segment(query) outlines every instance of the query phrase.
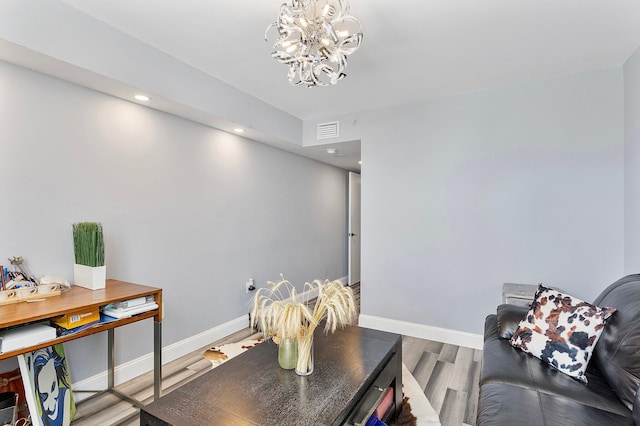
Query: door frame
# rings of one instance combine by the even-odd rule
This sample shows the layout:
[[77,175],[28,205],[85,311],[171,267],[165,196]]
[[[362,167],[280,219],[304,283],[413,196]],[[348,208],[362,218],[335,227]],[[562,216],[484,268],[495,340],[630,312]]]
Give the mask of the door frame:
[[347,237],[348,259],[348,284],[351,285],[360,282],[361,268],[361,175],[354,172],[349,172],[348,181],[348,233]]

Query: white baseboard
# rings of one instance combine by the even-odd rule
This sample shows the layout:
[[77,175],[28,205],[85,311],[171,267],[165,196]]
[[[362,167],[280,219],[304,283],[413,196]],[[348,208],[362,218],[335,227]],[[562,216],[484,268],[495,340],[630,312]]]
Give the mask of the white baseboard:
[[374,316],[360,314],[359,319],[359,326],[369,328],[415,337],[461,346],[477,349],[482,349],[483,345],[483,336],[479,334],[470,333],[414,323]]
[[[162,348],[162,363],[166,364],[183,356],[206,346],[229,335],[248,327],[248,316],[245,315],[236,319],[229,321],[218,326]],[[115,385],[121,384],[149,371],[153,370],[153,353],[152,352],[138,358],[122,364],[117,365],[114,369],[114,381]],[[106,370],[95,375],[72,384],[72,389],[77,391],[86,390],[99,390],[107,388],[107,377],[108,373]],[[81,392],[73,395],[77,402],[92,395],[86,392]]]

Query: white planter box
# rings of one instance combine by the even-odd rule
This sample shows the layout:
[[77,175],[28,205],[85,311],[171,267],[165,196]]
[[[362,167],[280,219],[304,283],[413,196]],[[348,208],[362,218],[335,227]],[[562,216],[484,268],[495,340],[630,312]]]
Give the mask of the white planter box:
[[106,282],[106,266],[92,267],[78,264],[74,264],[74,284],[83,287],[93,290],[96,290],[105,288]]

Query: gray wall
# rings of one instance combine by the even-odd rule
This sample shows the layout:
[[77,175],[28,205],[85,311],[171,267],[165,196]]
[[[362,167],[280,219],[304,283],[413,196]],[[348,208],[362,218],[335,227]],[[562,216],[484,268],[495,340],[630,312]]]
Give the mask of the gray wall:
[[[47,63],[46,69],[36,68],[50,75],[57,75],[60,71],[67,79],[71,76],[82,85],[95,88],[106,87],[127,98],[132,87],[152,96],[155,103],[163,106],[178,116],[192,116],[196,110],[200,119],[219,128],[233,129],[233,123],[242,124],[247,130],[281,143],[300,144],[299,137],[302,125],[299,119],[288,114],[120,31],[60,1],[38,0],[1,0],[0,5],[0,52],[7,54],[16,46],[26,47],[28,51],[10,54],[18,64],[30,63],[39,67]],[[51,63],[51,57],[58,60]]]
[[625,273],[640,273],[640,267],[640,49],[624,64],[625,112]]
[[[318,278],[338,278],[346,275],[346,222],[347,172],[223,132],[11,65],[0,61],[0,156],[4,205],[0,227],[0,252],[4,258],[22,254],[35,275],[52,274],[72,279],[73,254],[70,224],[77,221],[101,221],[105,227],[107,276],[163,288],[166,308],[162,344],[168,345],[247,314],[250,296],[245,293],[244,282],[252,276],[261,287],[269,280],[276,280],[281,272],[302,290],[303,281]],[[105,336],[94,336],[66,344],[74,382],[106,369]],[[152,323],[143,322],[116,334],[119,364],[152,351]]]
[[[623,273],[623,211],[623,79],[621,67],[608,70],[532,84],[500,88],[396,108],[354,114],[340,118],[349,124],[355,120],[362,140],[362,310],[365,314],[481,334],[484,317],[500,303],[502,282],[547,283],[589,300]],[[350,139],[357,130],[348,127]],[[305,123],[305,130],[314,123]]]

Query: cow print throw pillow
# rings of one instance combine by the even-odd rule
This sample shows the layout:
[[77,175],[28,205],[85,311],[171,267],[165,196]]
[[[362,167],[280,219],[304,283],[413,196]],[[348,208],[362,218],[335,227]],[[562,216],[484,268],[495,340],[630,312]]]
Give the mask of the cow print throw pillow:
[[604,328],[606,320],[615,312],[616,308],[600,308],[579,299],[540,285],[537,291],[531,308],[524,319],[519,323],[518,328],[509,341],[512,345],[534,356],[583,383],[587,383],[585,372],[596,344]]

